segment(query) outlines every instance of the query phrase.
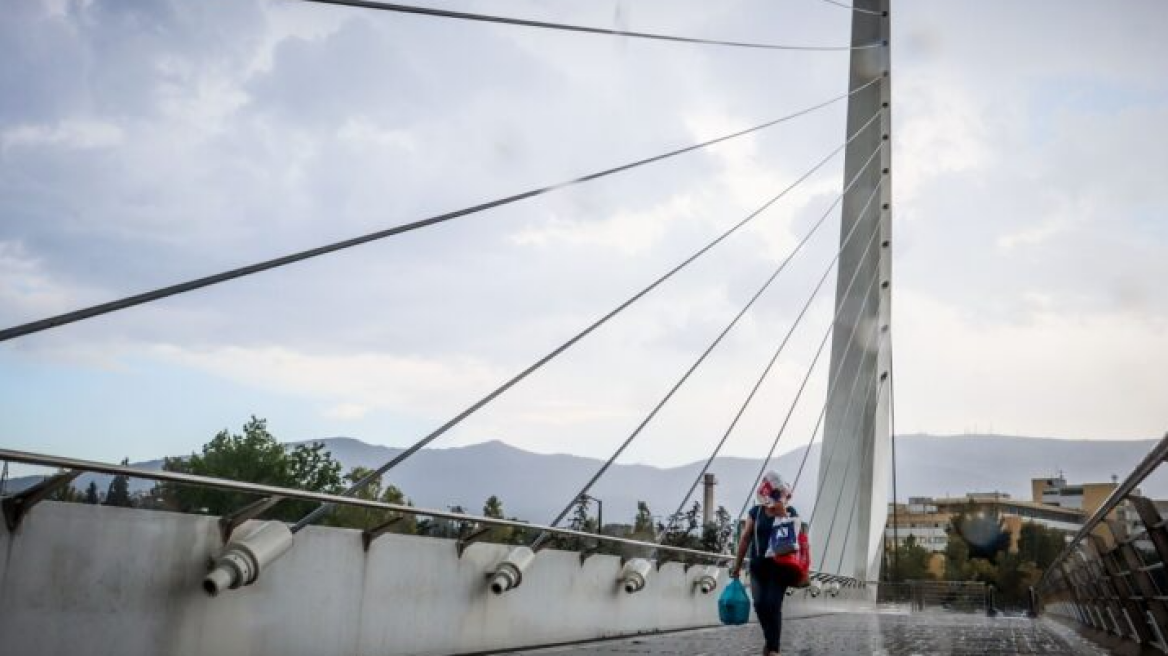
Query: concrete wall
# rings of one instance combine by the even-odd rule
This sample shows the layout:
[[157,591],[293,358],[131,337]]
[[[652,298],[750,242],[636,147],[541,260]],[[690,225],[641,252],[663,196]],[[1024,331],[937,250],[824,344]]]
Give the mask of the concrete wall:
[[[209,560],[221,547],[215,518],[117,508],[46,502],[37,506],[14,535],[0,528],[0,654],[51,655],[362,656],[412,654],[452,654],[717,624],[716,593],[706,596],[694,593],[681,564],[666,564],[639,594],[629,595],[617,590],[618,558],[595,555],[582,566],[576,553],[541,551],[519,589],[497,597],[487,592],[485,576],[509,549],[504,545],[474,544],[459,559],[453,541],[398,535],[383,535],[366,554],[357,530],[310,528],[299,534],[292,549],[272,565],[253,586],[209,598],[199,587]],[[869,590],[851,590],[837,598],[811,598],[801,591],[787,599],[787,617],[869,606]]]

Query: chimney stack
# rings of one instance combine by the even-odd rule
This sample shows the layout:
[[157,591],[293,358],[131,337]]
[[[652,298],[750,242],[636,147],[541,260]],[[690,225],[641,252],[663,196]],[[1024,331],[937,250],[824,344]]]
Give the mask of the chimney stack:
[[717,482],[714,474],[707,472],[704,477],[703,514],[703,525],[709,524],[713,522],[714,500],[714,488]]

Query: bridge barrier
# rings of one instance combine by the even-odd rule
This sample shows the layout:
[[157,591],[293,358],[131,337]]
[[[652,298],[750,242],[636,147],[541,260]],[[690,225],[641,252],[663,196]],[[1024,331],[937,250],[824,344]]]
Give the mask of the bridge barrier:
[[1137,486],[1160,468],[1168,457],[1168,434],[1162,439],[1092,515],[1045,572],[1031,594],[1034,611],[1058,616],[1116,640],[1168,653],[1168,594],[1168,520],[1162,517],[1156,503],[1140,495]]
[[[582,560],[579,553],[544,549],[525,567],[522,585],[502,595],[492,594],[487,579],[515,547],[478,541],[459,552],[457,540],[394,534],[382,535],[365,551],[360,530],[311,527],[296,535],[294,547],[270,564],[252,585],[212,598],[201,588],[212,558],[224,551],[218,517],[68,503],[41,502],[13,532],[0,531],[0,634],[5,653],[30,655],[193,656],[337,656],[469,653],[716,625],[718,592],[728,579],[724,568],[718,568],[717,587],[706,595],[695,587],[695,580],[709,571],[673,561],[648,570],[643,590],[630,595],[617,583],[623,564],[618,556],[594,555]],[[843,586],[836,596],[797,591],[785,601],[788,617],[873,608],[875,587]]]

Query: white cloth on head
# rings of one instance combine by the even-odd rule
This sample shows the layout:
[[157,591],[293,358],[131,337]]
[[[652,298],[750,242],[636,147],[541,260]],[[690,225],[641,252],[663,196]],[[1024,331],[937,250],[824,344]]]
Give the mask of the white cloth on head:
[[772,470],[767,472],[763,477],[756,492],[756,502],[764,507],[772,505],[776,501],[779,494],[785,494],[789,495],[791,491],[787,482],[776,472]]

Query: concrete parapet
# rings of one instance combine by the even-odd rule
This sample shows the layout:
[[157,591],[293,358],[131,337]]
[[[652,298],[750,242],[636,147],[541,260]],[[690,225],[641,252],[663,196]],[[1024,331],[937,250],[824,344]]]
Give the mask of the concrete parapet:
[[[256,584],[212,598],[201,588],[210,558],[223,551],[216,517],[50,502],[38,505],[14,534],[0,530],[0,652],[25,655],[198,656],[327,656],[453,654],[592,639],[717,624],[716,598],[727,578],[722,571],[714,594],[702,595],[681,563],[669,563],[651,572],[641,592],[627,595],[617,581],[622,568],[619,557],[598,555],[581,562],[576,553],[542,550],[523,572],[523,584],[504,595],[491,594],[487,578],[513,547],[476,542],[459,559],[455,541],[395,534],[383,535],[365,552],[359,530],[312,527],[296,535],[291,549],[268,566]],[[872,607],[872,589],[843,589],[838,597],[811,598],[801,590],[785,600],[788,617]]]

